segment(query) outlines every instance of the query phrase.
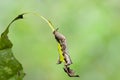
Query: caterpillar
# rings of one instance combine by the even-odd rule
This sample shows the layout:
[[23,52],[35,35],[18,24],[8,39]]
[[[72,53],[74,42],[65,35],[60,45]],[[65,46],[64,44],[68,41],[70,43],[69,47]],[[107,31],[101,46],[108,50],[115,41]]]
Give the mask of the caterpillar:
[[[58,47],[60,47],[61,48],[61,53],[60,50],[59,51],[61,54],[58,60],[58,64],[62,63],[64,61],[66,66],[67,65],[67,66],[73,63],[72,62],[71,59],[67,50],[67,43],[66,43],[66,39],[65,36],[57,31],[59,29],[57,28],[56,30],[53,31],[53,34],[54,34],[55,38],[58,43]],[[63,57],[64,59],[61,59]],[[59,49],[59,48],[58,48]],[[61,59],[61,60],[60,60]]]
[[65,66],[64,64],[65,67],[63,68],[64,70],[68,75],[68,76],[73,77],[79,77],[79,75],[76,75],[74,71],[71,69],[70,69],[69,65],[73,64],[72,63],[71,59],[67,50],[67,46],[66,39],[64,35],[58,32],[58,27],[57,29],[53,31],[53,33],[57,42],[58,42],[58,48],[60,55],[59,54],[58,64],[62,64],[60,63],[65,62]]

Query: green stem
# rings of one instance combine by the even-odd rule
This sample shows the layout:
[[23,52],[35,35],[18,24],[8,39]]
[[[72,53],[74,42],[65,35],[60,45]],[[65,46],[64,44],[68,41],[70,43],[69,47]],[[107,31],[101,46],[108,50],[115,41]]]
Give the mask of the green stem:
[[32,14],[41,18],[46,22],[47,22],[47,23],[52,30],[53,32],[55,30],[51,22],[44,17],[37,13],[33,12],[28,12],[27,14],[31,13]]

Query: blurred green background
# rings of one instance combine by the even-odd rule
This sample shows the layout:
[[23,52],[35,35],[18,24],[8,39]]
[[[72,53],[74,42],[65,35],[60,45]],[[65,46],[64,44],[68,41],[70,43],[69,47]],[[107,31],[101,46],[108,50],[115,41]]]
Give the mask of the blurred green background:
[[56,64],[58,57],[57,44],[51,31],[51,30],[45,21],[31,14],[25,16],[24,20],[21,20],[17,21],[11,26],[9,36],[10,40],[14,43],[13,50],[14,54],[18,60],[23,64],[24,70],[26,74],[24,80],[120,80],[120,24],[120,0],[0,0],[0,33],[2,33],[5,29],[9,22],[19,14],[23,13],[24,12],[35,12],[39,13],[48,19],[51,20],[55,27],[55,28],[59,28],[59,31],[65,35],[67,39],[68,47],[73,63],[74,64],[70,67],[75,70],[76,74],[80,74],[80,78],[72,78],[68,77],[66,73],[63,70],[63,63],[62,65],[58,65]]

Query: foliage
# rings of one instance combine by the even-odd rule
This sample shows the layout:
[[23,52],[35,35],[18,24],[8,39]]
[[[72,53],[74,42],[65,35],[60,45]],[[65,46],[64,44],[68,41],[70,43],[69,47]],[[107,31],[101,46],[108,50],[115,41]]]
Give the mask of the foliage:
[[23,69],[21,64],[14,56],[12,51],[12,47],[13,45],[9,39],[7,35],[8,35],[10,25],[16,20],[21,19],[22,19],[22,15],[20,15],[14,19],[8,26],[5,31],[1,34],[0,41],[0,80],[7,80],[12,78],[16,80],[22,80],[24,76],[24,74]]
[[[1,69],[0,73],[1,71],[0,79],[5,80],[9,79],[14,76],[16,75],[18,77],[14,77],[17,79],[15,80],[22,80],[24,76],[24,75],[23,71],[21,74],[21,72],[23,69],[21,64],[17,61],[13,55],[12,51],[11,50],[11,49],[13,45],[10,40],[9,40],[7,35],[9,32],[9,28],[11,24],[15,21],[19,19],[23,19],[23,15],[25,14],[20,14],[22,15],[18,15],[8,26],[5,31],[1,34],[0,43],[0,48],[1,52],[0,55],[1,59],[0,57],[1,61],[0,59],[1,63],[0,63],[1,68],[0,71]],[[71,69],[70,69],[69,65],[73,64],[72,63],[72,62],[67,50],[66,40],[64,35],[60,33],[56,30],[53,27],[52,23],[42,16],[41,16],[36,13],[32,13],[38,16],[47,22],[50,27],[52,30],[56,40],[57,40],[58,44],[59,57],[58,64],[62,63],[63,61],[64,63],[64,67],[65,65],[64,71],[71,77],[80,77],[77,75],[75,75],[73,70]]]
[[[46,17],[53,22],[56,27],[60,29],[58,30],[63,33],[66,36],[69,50],[73,63],[74,64],[70,66],[76,71],[76,74],[80,74],[81,78],[75,78],[75,80],[120,80],[120,63],[119,65],[120,57],[120,4],[120,0],[58,0],[5,0],[1,0],[0,5],[0,9],[2,10],[0,14],[0,34],[4,30],[7,23],[16,15],[20,13],[30,11],[34,11],[40,13]],[[15,54],[14,54],[20,61],[24,67],[25,71],[28,75],[23,78],[26,80],[73,80],[73,78],[68,78],[62,69],[63,65],[56,66],[55,62],[58,55],[57,46],[56,42],[54,42],[54,38],[50,37],[54,37],[51,33],[50,29],[45,25],[47,25],[43,20],[43,22],[39,20],[40,19],[33,16],[26,15],[24,20],[22,20],[19,22],[13,24],[11,30],[10,34],[9,32],[9,37],[12,42],[14,42],[14,45],[12,49],[13,50]]]

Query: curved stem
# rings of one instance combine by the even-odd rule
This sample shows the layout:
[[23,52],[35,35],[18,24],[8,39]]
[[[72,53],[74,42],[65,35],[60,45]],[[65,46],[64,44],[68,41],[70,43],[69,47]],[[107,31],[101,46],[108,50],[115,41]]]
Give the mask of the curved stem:
[[40,17],[41,18],[46,22],[47,22],[47,23],[52,30],[53,32],[55,30],[51,22],[44,17],[37,13],[33,12],[27,12],[33,14],[36,16]]
[[7,34],[8,34],[10,25],[15,21],[19,19],[23,19],[23,15],[31,13],[35,15],[36,16],[37,16],[41,18],[46,22],[47,22],[47,23],[52,30],[53,32],[55,30],[51,22],[44,17],[37,13],[33,12],[29,12],[27,13],[23,13],[19,15],[10,22],[7,27],[5,31],[6,32],[3,32],[1,36]]

